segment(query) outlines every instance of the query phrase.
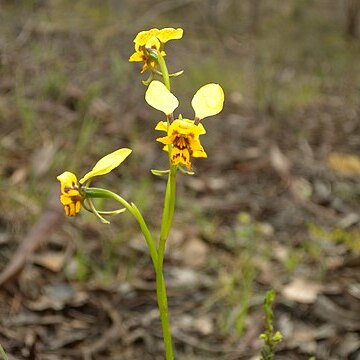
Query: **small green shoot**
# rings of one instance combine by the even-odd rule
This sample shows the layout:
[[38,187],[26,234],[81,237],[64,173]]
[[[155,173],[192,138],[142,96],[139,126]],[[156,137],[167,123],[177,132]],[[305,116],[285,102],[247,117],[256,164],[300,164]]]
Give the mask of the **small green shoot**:
[[264,340],[264,344],[261,350],[261,360],[273,360],[275,357],[275,352],[277,344],[281,341],[283,337],[279,331],[276,331],[274,334],[273,319],[274,317],[272,309],[272,305],[275,299],[275,290],[271,290],[267,291],[264,302],[265,322],[265,332],[261,334],[259,338]]

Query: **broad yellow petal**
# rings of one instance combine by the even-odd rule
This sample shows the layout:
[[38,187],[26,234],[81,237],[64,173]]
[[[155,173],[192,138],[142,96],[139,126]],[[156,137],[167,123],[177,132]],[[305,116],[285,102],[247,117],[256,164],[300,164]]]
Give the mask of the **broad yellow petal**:
[[83,184],[90,179],[94,177],[106,174],[110,172],[115,168],[119,166],[130,154],[133,150],[126,148],[122,148],[111,153],[105,156],[98,161],[92,170],[85,175],[79,182]]
[[148,104],[158,110],[163,112],[167,115],[172,114],[174,110],[178,107],[179,103],[177,99],[166,87],[162,82],[156,80],[151,82],[145,94],[145,99]]
[[163,30],[162,28],[156,36],[162,43],[165,43],[170,40],[181,39],[183,35],[183,29],[179,28],[176,29],[172,28],[164,28]]
[[195,112],[195,117],[199,119],[203,119],[209,116],[215,115],[219,113],[223,109],[224,97],[224,93],[222,88],[217,84],[208,84],[200,88],[196,93],[193,98],[191,103],[193,108]]

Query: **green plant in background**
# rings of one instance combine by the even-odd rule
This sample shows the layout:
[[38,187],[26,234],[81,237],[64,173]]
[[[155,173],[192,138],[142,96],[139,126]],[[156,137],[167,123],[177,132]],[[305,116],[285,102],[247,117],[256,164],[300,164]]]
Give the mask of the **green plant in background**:
[[233,234],[224,240],[224,244],[231,252],[234,256],[235,260],[233,266],[225,270],[221,268],[219,270],[218,288],[215,292],[214,296],[211,296],[208,302],[210,304],[221,300],[226,302],[227,306],[223,308],[223,316],[221,329],[225,336],[232,334],[234,329],[237,337],[242,336],[246,328],[246,320],[252,305],[251,302],[254,292],[254,282],[257,272],[254,262],[255,253],[259,251],[256,240],[261,233],[259,224],[252,220],[248,213],[241,212],[238,217],[238,223]]
[[253,258],[255,251],[256,243],[255,238],[259,233],[258,224],[254,223],[248,213],[239,213],[239,228],[237,231],[237,236],[244,241],[244,249],[240,252],[241,270],[242,277],[240,286],[241,290],[239,297],[237,300],[240,305],[240,310],[236,317],[236,330],[238,335],[242,334],[245,328],[246,318],[247,317],[250,305],[250,301],[253,291],[253,282],[256,274],[255,267],[253,263]]
[[335,227],[334,229],[330,230],[326,230],[315,224],[309,224],[309,231],[312,236],[329,240],[329,241],[340,244],[344,244],[354,252],[360,252],[360,231],[354,230],[346,230],[339,227]]
[[282,340],[282,334],[278,331],[274,332],[273,319],[274,317],[272,309],[272,305],[275,299],[275,290],[267,291],[264,302],[265,324],[265,332],[260,335],[260,339],[264,339],[264,344],[261,351],[261,360],[273,360],[275,356],[276,347],[278,343]]
[[1,359],[4,360],[8,360],[8,358],[2,346],[0,344],[0,351]]
[[[119,149],[105,156],[97,162],[93,169],[78,181],[76,175],[67,170],[56,178],[60,181],[61,189],[60,201],[63,205],[66,216],[76,216],[82,208],[94,214],[104,225],[110,222],[103,217],[118,214],[126,210],[137,220],[147,244],[156,275],[156,291],[162,327],[166,358],[168,360],[174,359],[165,282],[163,275],[163,266],[166,244],[172,225],[176,199],[176,177],[178,171],[189,175],[193,175],[191,159],[195,157],[208,157],[200,141],[200,136],[207,133],[201,122],[204,118],[217,114],[223,110],[224,94],[219,84],[208,84],[200,88],[193,97],[191,104],[194,110],[195,114],[193,119],[187,119],[179,115],[176,119],[173,112],[179,105],[177,98],[170,92],[170,78],[178,76],[183,72],[169,74],[165,60],[164,44],[170,40],[181,39],[183,34],[183,29],[166,28],[161,30],[155,29],[140,32],[134,39],[135,47],[135,52],[128,61],[144,62],[141,72],[150,71],[150,77],[142,83],[148,87],[145,96],[146,103],[165,114],[165,120],[158,122],[155,129],[166,133],[166,135],[155,139],[164,145],[163,149],[168,153],[169,168],[164,170],[150,170],[154,175],[167,177],[167,181],[159,240],[155,242],[154,237],[140,211],[134,203],[130,203],[117,194],[107,189],[90,187],[93,178],[109,173],[121,164],[130,154],[132,150],[125,148]],[[98,210],[93,202],[93,198],[112,199],[121,204],[123,208],[112,211],[106,211]],[[154,80],[154,76],[159,76],[164,81]]]

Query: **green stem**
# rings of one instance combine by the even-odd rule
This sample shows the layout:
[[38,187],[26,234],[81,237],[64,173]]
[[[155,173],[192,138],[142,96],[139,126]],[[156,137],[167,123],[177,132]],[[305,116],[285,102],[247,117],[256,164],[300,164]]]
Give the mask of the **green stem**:
[[157,295],[163,333],[166,356],[166,360],[173,360],[174,358],[172,346],[172,341],[170,329],[170,324],[168,310],[167,297],[163,274],[163,266],[166,242],[171,228],[175,205],[176,191],[176,166],[171,166],[166,189],[163,215],[158,250],[158,259],[156,275],[157,291]]
[[[170,327],[166,289],[163,274],[163,266],[166,242],[171,229],[174,212],[176,195],[176,176],[177,166],[171,165],[170,156],[169,158],[170,168],[165,195],[163,212],[159,243],[157,251],[158,255],[158,260],[156,269],[156,274],[157,296],[163,334],[166,356],[166,360],[174,360]],[[165,60],[159,52],[158,57],[158,63],[160,67],[164,83],[168,90],[171,91],[169,75]],[[172,146],[169,145],[169,156],[171,153]],[[167,121],[170,126],[170,120],[168,116]]]
[[158,306],[159,308],[163,335],[164,343],[165,348],[166,360],[173,360],[174,356],[172,346],[172,340],[170,326],[167,298],[166,289],[163,274],[157,271],[156,274],[156,285]]
[[142,215],[135,205],[129,203],[124,199],[120,196],[108,190],[99,188],[86,188],[85,186],[84,191],[88,198],[107,198],[112,199],[120,203],[134,216],[138,223],[143,234],[150,252],[150,255],[155,269],[157,268],[158,260],[158,256],[156,247],[151,233],[147,226],[147,225]]
[[175,207],[176,193],[176,175],[177,167],[171,164],[170,169],[170,173],[168,177],[164,203],[164,208],[161,227],[160,238],[159,249],[162,245],[162,242],[166,242],[168,236],[171,229],[174,212]]
[[164,83],[168,90],[171,91],[169,74],[168,71],[166,63],[162,55],[161,55],[159,51],[157,55],[157,60],[160,67]]

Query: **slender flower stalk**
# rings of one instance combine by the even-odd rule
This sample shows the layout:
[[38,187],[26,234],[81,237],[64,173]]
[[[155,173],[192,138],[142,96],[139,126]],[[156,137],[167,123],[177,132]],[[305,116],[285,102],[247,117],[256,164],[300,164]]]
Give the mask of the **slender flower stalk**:
[[166,291],[163,274],[163,266],[166,242],[171,229],[175,206],[176,198],[176,166],[171,166],[166,189],[163,214],[158,249],[158,259],[156,276],[157,288],[157,296],[163,332],[166,356],[166,360],[170,360],[174,358],[172,346],[172,341],[170,327],[170,322],[168,312],[168,305]]
[[131,204],[119,195],[113,192],[106,189],[98,188],[88,187],[83,189],[87,197],[92,198],[105,198],[114,200],[118,202],[132,214],[137,221],[143,234],[150,252],[150,255],[155,268],[158,261],[158,256],[155,243],[151,233],[142,215],[136,206],[132,202]]
[[170,90],[171,92],[170,79],[169,74],[165,60],[162,54],[159,51],[157,60],[160,67],[164,83],[169,92]]
[[[172,224],[176,200],[176,166],[172,165],[169,157],[170,171],[167,183],[164,202],[164,207],[158,249],[158,259],[156,275],[157,291],[157,297],[161,320],[165,348],[166,360],[173,360],[174,358],[170,325],[166,287],[163,274],[163,265],[165,252],[166,242],[168,238]],[[164,58],[160,55],[158,59],[165,85],[168,91],[170,91],[170,81],[169,76]],[[166,118],[169,125],[169,117]],[[169,150],[171,149],[171,145],[169,145]]]

